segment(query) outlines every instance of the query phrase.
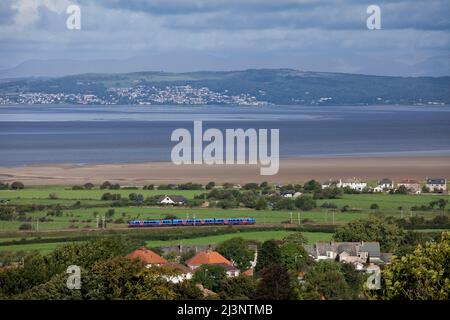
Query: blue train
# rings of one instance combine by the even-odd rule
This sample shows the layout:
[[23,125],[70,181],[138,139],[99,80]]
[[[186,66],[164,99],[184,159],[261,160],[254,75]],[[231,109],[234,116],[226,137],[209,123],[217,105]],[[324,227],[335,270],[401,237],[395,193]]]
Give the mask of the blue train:
[[255,224],[255,218],[208,218],[204,219],[164,219],[160,220],[156,219],[146,220],[133,220],[129,221],[128,226],[131,227],[152,227],[175,226],[197,226],[220,225],[250,225]]

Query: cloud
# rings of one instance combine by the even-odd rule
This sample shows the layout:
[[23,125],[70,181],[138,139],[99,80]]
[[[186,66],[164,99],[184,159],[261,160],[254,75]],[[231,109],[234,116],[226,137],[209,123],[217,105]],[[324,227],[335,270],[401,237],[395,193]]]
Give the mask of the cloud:
[[[191,57],[185,64],[199,66],[204,55],[218,57],[224,55],[230,56],[223,68],[259,67],[248,57],[257,56],[261,67],[274,66],[268,57],[272,55],[283,62],[281,66],[324,71],[325,66],[330,71],[350,72],[370,70],[374,72],[391,74],[394,69],[406,75],[410,66],[410,74],[450,74],[450,66],[441,61],[450,60],[450,20],[447,16],[450,8],[449,0],[430,0],[425,2],[410,0],[376,0],[381,8],[382,30],[369,31],[366,27],[366,4],[358,0],[339,0],[335,1],[315,0],[129,0],[2,0],[0,7],[1,28],[0,33],[0,56],[2,63],[11,66],[27,59],[51,59],[60,58],[83,59],[124,59],[136,56],[167,55],[168,59],[175,53],[185,53]],[[68,16],[65,11],[69,4],[79,4],[81,8],[82,29],[78,31],[66,30],[65,21]],[[197,56],[199,61],[195,62],[196,52],[202,52]],[[404,67],[395,69],[395,63]],[[177,61],[177,66],[181,66],[183,62]],[[432,63],[433,59],[440,62]]]

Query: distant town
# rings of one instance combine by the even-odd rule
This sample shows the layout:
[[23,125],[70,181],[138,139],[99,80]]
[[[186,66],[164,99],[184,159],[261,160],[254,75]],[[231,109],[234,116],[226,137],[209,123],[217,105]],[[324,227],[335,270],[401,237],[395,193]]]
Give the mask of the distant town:
[[189,85],[177,86],[168,86],[161,88],[153,86],[138,85],[138,86],[119,88],[108,88],[105,96],[100,96],[95,94],[73,93],[46,93],[42,92],[24,93],[12,96],[0,96],[0,104],[70,104],[93,105],[107,105],[130,104],[146,105],[165,104],[187,105],[228,104],[248,106],[255,106],[268,105],[268,101],[259,101],[256,97],[249,94],[230,95],[227,90],[220,92],[212,91],[207,87],[195,88]]

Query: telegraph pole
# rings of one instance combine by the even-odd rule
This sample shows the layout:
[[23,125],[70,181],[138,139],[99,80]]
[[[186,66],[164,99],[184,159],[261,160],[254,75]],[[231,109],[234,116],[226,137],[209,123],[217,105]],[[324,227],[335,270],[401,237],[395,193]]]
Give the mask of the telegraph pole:
[[106,221],[104,220],[106,220],[104,215],[102,218],[102,229],[105,229],[106,222],[105,224]]
[[96,228],[99,229],[99,218],[97,215],[96,220]]
[[301,223],[300,216],[300,212],[298,212],[298,222],[299,226]]
[[292,212],[290,212],[290,224],[294,223],[293,222]]

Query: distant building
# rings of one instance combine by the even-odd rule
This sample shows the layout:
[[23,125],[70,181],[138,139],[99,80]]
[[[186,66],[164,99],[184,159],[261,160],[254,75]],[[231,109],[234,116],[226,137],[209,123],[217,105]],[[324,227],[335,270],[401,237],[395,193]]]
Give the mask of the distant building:
[[384,178],[379,181],[378,182],[377,186],[372,190],[375,192],[379,192],[388,191],[394,189],[394,184],[393,180],[386,178]]
[[420,182],[416,180],[412,179],[406,179],[398,182],[397,187],[398,188],[402,186],[404,186],[409,192],[417,194],[421,193],[421,189]]
[[323,183],[322,184],[322,189],[324,189],[332,187],[338,187],[338,188],[342,187],[342,180],[331,180],[330,178],[330,180]]
[[179,195],[166,195],[164,196],[160,196],[158,199],[158,203],[161,204],[175,204],[182,205],[187,203],[187,199],[183,196]]
[[361,180],[356,178],[351,178],[353,179],[348,179],[341,182],[341,186],[342,188],[346,188],[347,187],[351,189],[360,191],[364,190],[367,186],[367,183]]
[[317,261],[322,260],[335,260],[341,262],[351,263],[355,265],[355,268],[358,264],[373,263],[382,263],[379,242],[363,242],[318,242],[313,246],[305,246],[305,250]]
[[432,192],[443,192],[447,190],[447,182],[446,178],[427,178],[426,181],[426,185],[428,189]]
[[282,192],[279,194],[283,197],[288,198],[296,198],[302,195],[302,193],[301,192],[289,191],[284,191],[286,192]]

